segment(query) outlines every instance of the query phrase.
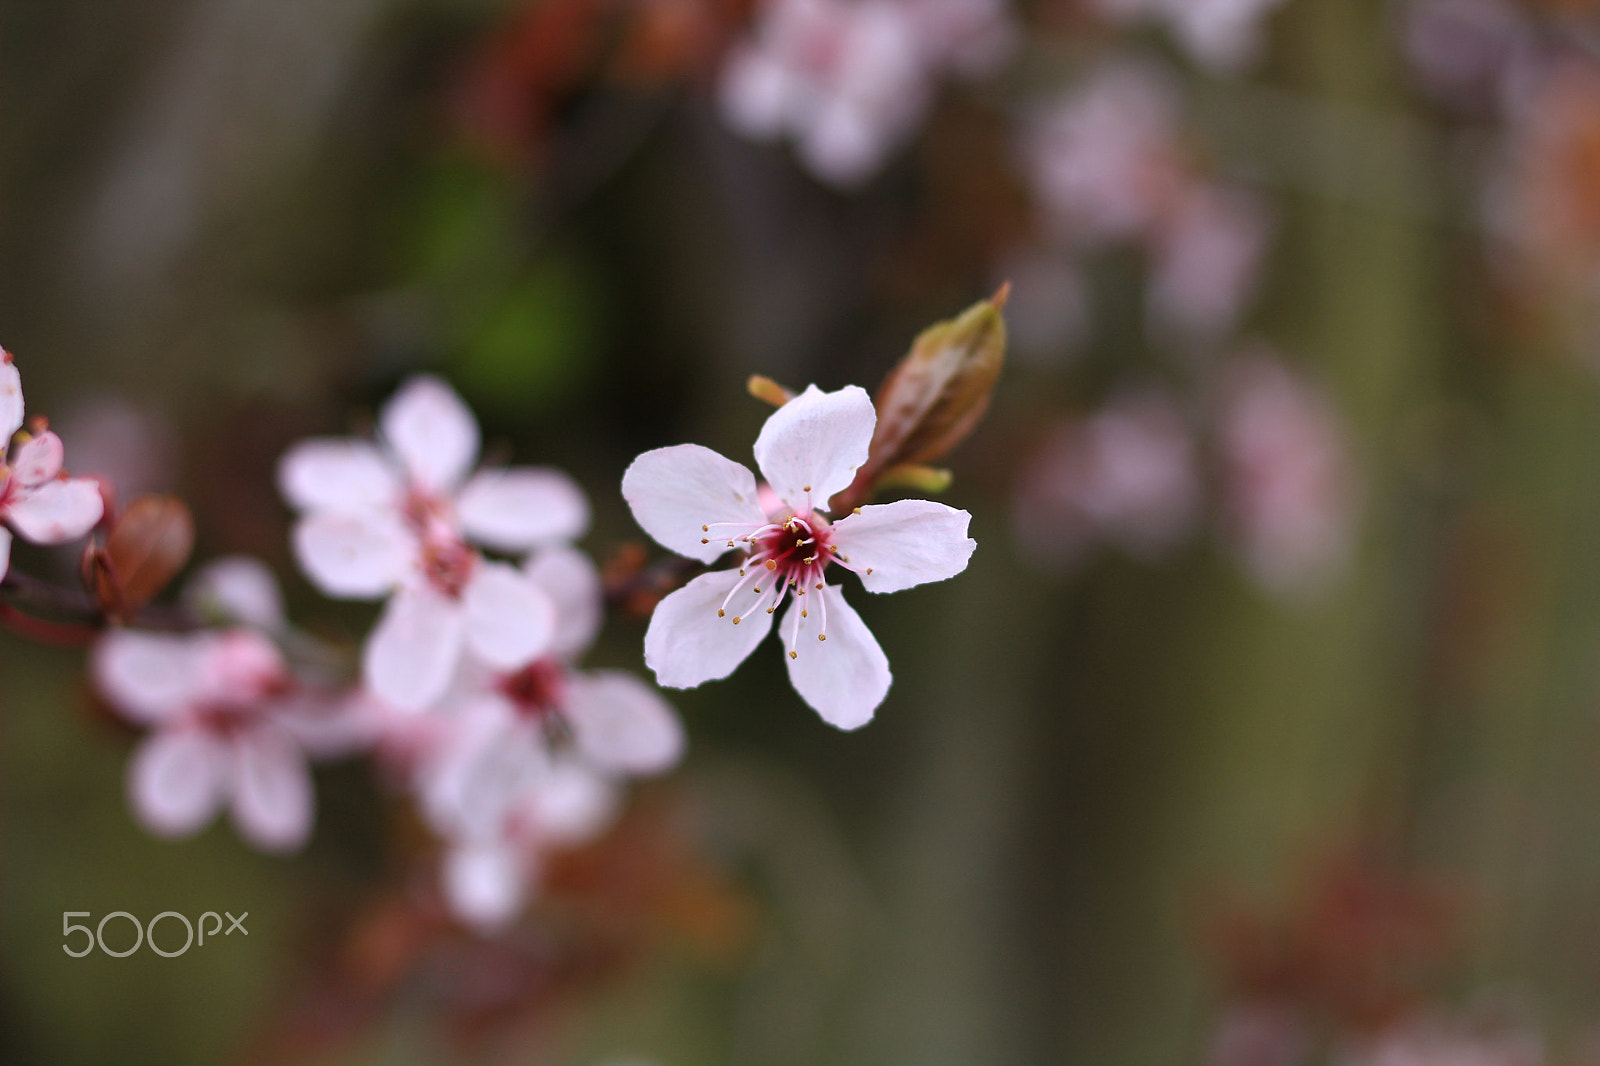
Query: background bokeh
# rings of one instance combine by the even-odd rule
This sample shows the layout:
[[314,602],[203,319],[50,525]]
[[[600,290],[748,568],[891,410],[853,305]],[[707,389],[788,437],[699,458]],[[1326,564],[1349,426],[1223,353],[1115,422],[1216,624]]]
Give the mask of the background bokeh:
[[[127,813],[122,772],[133,734],[93,700],[81,655],[0,634],[0,1062],[734,1064],[1526,1064],[1600,1062],[1600,17],[1590,4],[1502,0],[900,2],[912,23],[946,8],[977,58],[929,51],[906,85],[888,81],[889,51],[807,58],[820,85],[793,119],[763,118],[729,71],[773,40],[770,0],[2,0],[0,11],[0,331],[77,472],[184,496],[197,520],[197,558],[247,551],[274,565],[301,625],[333,640],[359,640],[373,609],[319,598],[293,568],[273,464],[294,439],[369,428],[374,409],[412,371],[441,373],[480,415],[491,455],[563,467],[590,492],[596,519],[582,546],[614,569],[648,546],[616,489],[639,451],[691,440],[742,460],[767,413],[744,381],[875,386],[920,330],[1010,283],[1011,351],[986,422],[947,462],[979,549],[958,579],[856,604],[887,650],[896,680],[874,723],[843,735],[803,706],[766,647],[729,680],[671,695],[691,738],[682,768],[636,789],[622,826],[566,867],[514,931],[488,941],[414,909],[426,835],[367,763],[318,769],[318,828],[307,850],[288,859],[253,853],[224,823],[182,843],[151,838]],[[64,956],[58,923],[67,912],[249,911],[248,930],[177,958]],[[848,90],[865,150],[809,143],[818,97],[865,69],[883,78]],[[588,662],[641,671],[642,618],[617,612]],[[75,553],[18,547],[14,566],[70,582]]]

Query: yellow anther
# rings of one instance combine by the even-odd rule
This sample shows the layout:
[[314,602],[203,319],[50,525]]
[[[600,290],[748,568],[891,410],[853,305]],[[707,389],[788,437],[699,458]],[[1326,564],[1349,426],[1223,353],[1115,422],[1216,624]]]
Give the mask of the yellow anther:
[[873,574],[873,568],[869,567],[868,569],[867,567],[866,573],[870,575],[872,572]]
[[754,592],[758,594],[762,591],[760,587],[758,586],[754,588]]
[[814,585],[815,590],[820,591],[824,588],[823,583],[819,582]]
[[818,641],[826,641],[826,633],[818,633]]
[[720,618],[725,616],[725,610],[719,608],[716,615]]
[[858,507],[853,508],[852,513],[855,514],[861,514],[861,509],[858,505]]
[[703,532],[709,532],[709,525],[703,524],[702,529]]
[[701,540],[701,544],[705,544],[709,543],[709,538],[704,538],[704,536]]
[[732,620],[735,625],[739,624],[743,619],[739,616],[735,616]]
[[771,614],[775,611],[775,607],[770,607],[766,609],[766,613]]
[[776,560],[768,559],[765,564],[767,569],[774,572],[777,568]]
[[803,486],[803,491],[808,493],[812,491],[812,486],[808,485]]
[[792,649],[789,653],[790,659],[797,659],[797,652]]
[[808,610],[802,609],[801,614],[802,618],[808,617]]

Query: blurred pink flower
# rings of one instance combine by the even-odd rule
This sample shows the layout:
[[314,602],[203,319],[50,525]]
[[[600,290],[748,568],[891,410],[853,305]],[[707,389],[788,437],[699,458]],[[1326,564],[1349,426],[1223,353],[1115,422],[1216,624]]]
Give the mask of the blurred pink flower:
[[1444,103],[1469,111],[1493,111],[1510,102],[1516,82],[1527,77],[1537,51],[1534,34],[1523,12],[1502,0],[1410,0],[1403,10],[1403,45],[1412,73],[1425,90]]
[[1003,0],[769,0],[759,11],[753,38],[732,49],[719,85],[720,108],[730,126],[747,137],[764,140],[793,136],[804,164],[821,180],[840,187],[856,186],[878,170],[888,155],[908,140],[928,107],[933,81],[946,67],[973,73],[991,68],[1008,52],[1014,33]]
[[1541,1066],[1547,1061],[1543,1041],[1537,1033],[1521,1029],[1480,1031],[1459,1021],[1437,1018],[1420,1018],[1408,1021],[1375,1038],[1364,1041],[1333,1057],[1334,1066]]
[[684,444],[639,455],[624,474],[621,490],[640,526],[664,547],[708,564],[732,548],[741,551],[736,567],[699,576],[658,604],[645,638],[645,658],[661,685],[682,689],[730,675],[770,630],[774,611],[790,597],[787,668],[794,688],[830,724],[849,730],[867,723],[892,681],[886,657],[865,624],[823,575],[831,564],[857,573],[868,592],[890,592],[953,576],[965,569],[976,542],[966,536],[970,514],[936,503],[912,499],[859,508],[836,523],[822,515],[833,495],[846,488],[867,456],[877,417],[868,394],[856,385],[826,394],[812,385],[769,416],[754,445],[755,459],[771,488],[759,490],[750,470],[700,445]]
[[1182,197],[1173,213],[1155,239],[1154,261],[1147,291],[1147,310],[1152,334],[1171,342],[1215,344],[1231,334],[1255,286],[1270,227],[1265,207],[1257,200],[1241,192],[1228,192],[1198,184]]
[[1106,16],[1121,21],[1164,21],[1195,60],[1216,72],[1233,72],[1253,62],[1260,54],[1262,43],[1261,19],[1284,0],[1093,0],[1094,5]]
[[1175,400],[1164,391],[1146,390],[1120,395],[1087,419],[1058,424],[1023,470],[1013,505],[1013,533],[1023,551],[1038,564],[1053,568],[1069,565],[1096,541],[1114,543],[1138,558],[1154,559],[1173,549],[1192,533],[1202,500],[1192,430]]
[[420,766],[419,791],[431,824],[449,838],[463,838],[497,830],[522,793],[557,760],[572,757],[606,777],[655,774],[671,768],[682,756],[686,739],[674,711],[651,686],[622,671],[579,671],[571,663],[592,641],[602,605],[600,576],[586,554],[565,547],[542,551],[529,560],[526,573],[558,604],[555,634],[548,654],[506,671],[465,663],[436,712],[449,726]]
[[442,381],[422,376],[409,381],[379,414],[380,443],[351,439],[313,439],[294,446],[281,460],[278,479],[285,498],[303,514],[292,534],[296,557],[312,581],[329,595],[365,600],[392,594],[364,650],[364,682],[380,697],[402,710],[421,710],[443,694],[462,652],[467,649],[490,664],[509,667],[540,653],[549,639],[553,610],[546,597],[512,565],[486,560],[468,541],[511,553],[575,537],[588,525],[588,504],[579,488],[558,471],[531,467],[485,470],[466,478],[478,452],[479,430],[470,410]]
[[1268,590],[1290,595],[1314,591],[1332,577],[1351,551],[1355,504],[1355,478],[1346,434],[1329,397],[1266,354],[1243,358],[1228,373],[1220,429],[1225,499],[1224,530],[1250,573]]
[[11,529],[0,527],[0,579],[8,572],[13,532],[37,544],[60,544],[86,535],[103,516],[103,503],[99,487],[93,478],[67,478],[63,472],[64,447],[59,437],[44,428],[31,435],[13,450],[8,444],[24,423],[24,402],[19,373],[9,352],[0,351],[0,437],[8,453],[0,467],[0,517]]
[[312,825],[314,797],[305,755],[288,723],[309,701],[294,685],[276,648],[263,636],[248,630],[206,631],[182,635],[120,630],[109,632],[94,649],[90,670],[98,688],[117,712],[152,731],[135,751],[128,767],[128,794],[137,819],[152,832],[164,836],[187,836],[205,826],[221,806],[228,806],[238,831],[251,843],[265,850],[291,850],[304,844]]
[[1038,107],[1022,122],[1017,153],[1036,198],[1052,226],[1070,243],[1089,246],[1145,236],[1173,202],[1187,181],[1177,138],[1178,100],[1176,91],[1161,68],[1130,62],[1104,66],[1060,100]]

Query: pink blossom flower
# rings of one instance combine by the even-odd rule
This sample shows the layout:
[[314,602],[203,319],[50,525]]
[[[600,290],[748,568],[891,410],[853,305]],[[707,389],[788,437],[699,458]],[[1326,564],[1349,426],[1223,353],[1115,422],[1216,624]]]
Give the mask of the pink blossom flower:
[[1112,542],[1138,558],[1152,560],[1170,552],[1192,532],[1201,509],[1201,485],[1193,431],[1177,402],[1167,393],[1148,389],[1118,396],[1089,418],[1056,426],[1023,470],[1013,507],[1013,530],[1021,548],[1030,558],[1048,568],[1061,568],[1073,562],[1096,541]]
[[770,0],[758,15],[754,39],[732,50],[719,89],[722,112],[735,131],[762,140],[793,135],[805,165],[822,180],[837,186],[855,186],[878,170],[889,153],[907,141],[928,107],[933,78],[946,67],[972,73],[991,68],[1009,49],[1014,32],[1001,0]]
[[1316,590],[1328,581],[1350,553],[1355,506],[1355,477],[1343,426],[1329,397],[1269,356],[1259,354],[1240,361],[1231,371],[1220,429],[1226,500],[1224,527],[1252,576],[1272,592],[1299,596]]
[[447,904],[459,918],[485,932],[496,931],[515,918],[525,904],[532,888],[541,882],[543,859],[554,849],[579,845],[597,836],[611,824],[618,810],[618,786],[576,759],[555,759],[539,774],[527,780],[492,831],[452,841],[445,852],[442,881]]
[[1017,153],[1034,192],[1051,225],[1072,244],[1091,247],[1145,236],[1173,203],[1187,181],[1177,133],[1178,95],[1164,69],[1141,63],[1125,62],[1105,66],[1065,97],[1037,108],[1023,121]]
[[472,544],[507,552],[520,552],[580,535],[589,520],[584,494],[564,474],[548,469],[525,467],[485,470],[467,478],[479,448],[479,429],[469,409],[443,382],[428,376],[409,381],[380,412],[378,443],[355,439],[316,439],[299,443],[283,457],[279,470],[280,488],[293,507],[305,512],[292,533],[296,557],[311,580],[328,595],[360,599],[380,598],[393,592],[364,650],[363,677],[372,692],[403,710],[421,711],[444,692],[464,650],[493,665],[514,666],[541,652],[550,637],[553,610],[547,598],[511,564],[486,559]]
[[542,551],[529,560],[526,573],[557,603],[557,623],[548,653],[507,671],[465,662],[450,690],[437,706],[438,716],[449,718],[450,728],[424,762],[419,790],[431,824],[452,839],[482,835],[486,826],[494,836],[523,793],[557,761],[571,757],[607,777],[655,774],[670,768],[680,759],[685,745],[682,727],[671,707],[651,687],[624,671],[580,671],[571,664],[594,638],[602,604],[600,576],[587,556],[575,549],[560,547]]
[[[63,472],[64,447],[55,433],[44,429],[28,437],[0,463],[0,517],[11,529],[0,527],[0,579],[8,572],[13,532],[34,543],[59,544],[84,536],[103,516],[103,503],[98,484],[91,478],[67,478]],[[9,441],[24,424],[24,404],[19,373],[9,352],[0,351],[0,440]]]
[[1168,24],[1181,44],[1198,62],[1215,71],[1223,73],[1233,72],[1256,60],[1262,45],[1260,19],[1284,0],[1095,0],[1096,6],[1109,17],[1125,21],[1162,20]]
[[1147,315],[1152,333],[1164,339],[1215,343],[1231,333],[1254,287],[1270,229],[1266,208],[1257,200],[1241,193],[1228,193],[1206,186],[1196,186],[1181,198],[1166,226],[1156,237],[1154,260],[1147,295]]
[[288,721],[305,708],[305,696],[297,691],[276,648],[265,637],[245,629],[178,634],[117,630],[106,635],[94,649],[90,670],[97,686],[118,713],[152,731],[135,751],[128,768],[128,793],[136,818],[154,834],[175,837],[196,833],[226,804],[241,835],[264,850],[292,850],[304,843],[312,826],[314,797],[305,755]]
[[709,564],[731,548],[740,552],[735,567],[699,576],[658,604],[645,637],[645,658],[662,686],[681,688],[728,676],[770,630],[775,612],[787,600],[790,605],[783,620],[789,678],[804,700],[834,726],[851,730],[869,721],[892,681],[885,655],[864,623],[825,576],[830,566],[854,571],[869,592],[890,592],[950,577],[964,570],[976,543],[966,535],[970,514],[934,502],[913,500],[863,507],[835,522],[824,514],[833,495],[848,486],[867,455],[877,418],[868,394],[855,385],[827,394],[812,386],[769,416],[754,445],[755,461],[770,486],[759,490],[750,470],[706,448],[688,443],[639,455],[624,474],[622,491],[641,527],[666,548]]

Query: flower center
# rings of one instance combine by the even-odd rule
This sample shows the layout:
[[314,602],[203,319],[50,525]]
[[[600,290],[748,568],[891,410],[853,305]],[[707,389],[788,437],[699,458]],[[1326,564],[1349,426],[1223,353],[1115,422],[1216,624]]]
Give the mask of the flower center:
[[502,678],[498,686],[500,691],[516,708],[519,714],[528,719],[539,720],[555,714],[558,709],[566,680],[564,668],[554,660],[546,658],[538,660]]
[[471,576],[478,554],[462,540],[456,530],[447,501],[414,488],[407,494],[400,508],[404,522],[420,543],[420,568],[426,580],[437,590],[452,598],[459,598]]
[[717,610],[718,618],[731,617],[735,626],[759,609],[770,615],[791,595],[798,601],[789,613],[794,619],[789,642],[789,657],[798,658],[797,641],[801,620],[809,617],[812,606],[820,609],[818,641],[826,641],[826,614],[823,573],[832,562],[850,568],[839,556],[830,522],[817,511],[804,518],[786,509],[770,517],[765,524],[722,523],[702,525],[703,543],[709,543],[712,537],[733,533],[727,545],[747,552],[739,565],[740,579]]

